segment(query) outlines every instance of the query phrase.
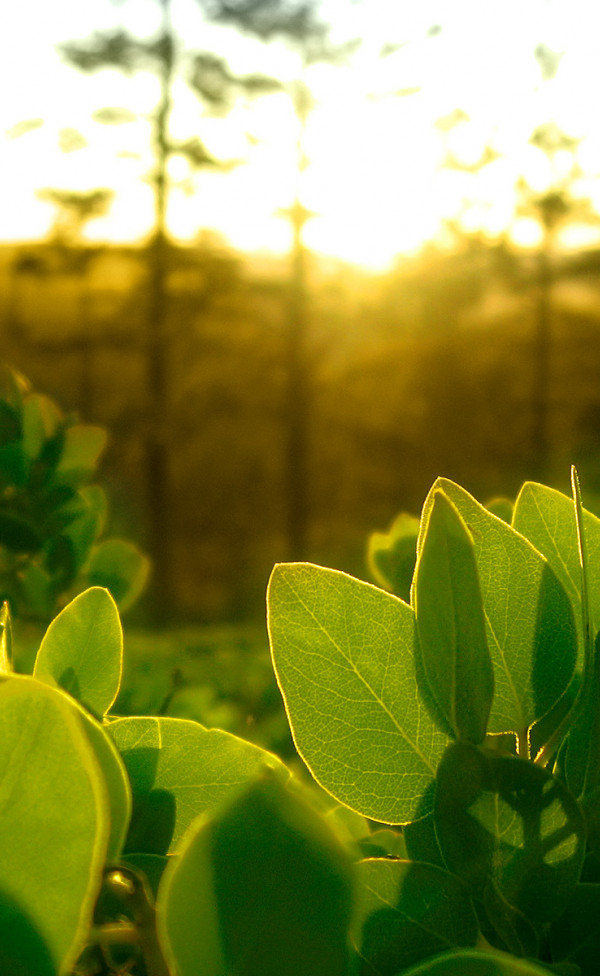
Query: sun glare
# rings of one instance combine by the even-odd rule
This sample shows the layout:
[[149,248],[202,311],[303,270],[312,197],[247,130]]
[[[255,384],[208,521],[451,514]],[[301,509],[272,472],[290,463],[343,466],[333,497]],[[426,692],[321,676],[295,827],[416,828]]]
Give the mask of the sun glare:
[[[555,3],[553,16],[544,18],[543,0],[536,0],[527,12],[514,0],[490,16],[470,0],[461,0],[450,14],[433,1],[402,17],[382,0],[348,6],[340,0],[329,0],[323,7],[337,17],[335,30],[344,37],[359,29],[365,42],[351,69],[316,67],[307,74],[317,100],[303,136],[309,164],[299,184],[300,200],[314,215],[304,228],[305,243],[316,251],[373,268],[385,267],[399,253],[410,253],[437,235],[446,220],[470,232],[496,237],[506,233],[526,247],[536,238],[536,220],[514,220],[519,178],[538,194],[573,173],[574,153],[564,149],[550,155],[528,142],[541,113],[558,119],[581,139],[575,154],[580,167],[596,177],[600,172],[600,141],[593,135],[592,118],[579,94],[599,72],[590,60],[589,37],[580,25],[568,32],[568,40],[581,51],[580,62],[571,50],[564,55],[565,76],[542,85],[533,52],[545,35],[558,37],[569,20],[566,4]],[[37,80],[4,44],[5,89],[15,94],[0,107],[0,131],[4,130],[1,238],[14,241],[43,236],[52,228],[53,208],[35,196],[44,187],[83,190],[109,186],[115,195],[107,215],[89,222],[84,234],[90,240],[137,241],[150,232],[153,220],[151,118],[158,92],[157,80],[145,72],[124,76],[114,69],[83,76],[62,65],[53,45],[109,27],[121,16],[126,27],[148,37],[157,29],[157,6],[138,0],[114,7],[95,0],[84,7],[73,0],[57,0],[53,16],[33,17],[36,0],[24,0],[11,14],[13,39],[29,48],[33,62],[40,65]],[[194,171],[182,154],[170,159],[169,227],[176,238],[192,241],[203,227],[214,227],[239,249],[284,252],[290,247],[291,227],[283,216],[298,189],[297,154],[298,121],[285,92],[236,107],[227,120],[207,119],[182,79],[173,90],[172,137],[183,142],[196,136],[229,165],[225,174]],[[237,71],[274,70],[291,79],[298,60],[255,42],[228,40],[228,52]],[[201,45],[196,4],[172,0],[177,22],[188,43]],[[119,126],[101,125],[97,110],[111,106],[127,108],[130,119]],[[376,56],[385,40],[399,41],[400,48],[386,59]],[[222,44],[224,35],[210,26],[206,38]],[[599,194],[593,185],[589,194],[597,207]]]

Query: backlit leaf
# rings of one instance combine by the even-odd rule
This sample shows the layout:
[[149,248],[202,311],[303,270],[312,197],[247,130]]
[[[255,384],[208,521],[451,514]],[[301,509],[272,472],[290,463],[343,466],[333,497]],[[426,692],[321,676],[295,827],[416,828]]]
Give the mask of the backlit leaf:
[[4,602],[0,608],[0,675],[12,673],[13,668],[12,637],[12,629],[10,611],[8,603]]
[[105,729],[73,698],[72,703],[77,709],[83,730],[94,753],[107,789],[110,818],[110,825],[107,849],[107,861],[113,863],[118,861],[124,846],[130,824],[132,809],[132,797],[128,776],[122,759],[112,740]]
[[470,891],[483,902],[490,897],[489,888],[492,883],[506,902],[535,924],[551,921],[564,910],[579,877],[585,850],[585,826],[576,802],[564,785],[539,766],[514,756],[504,756],[482,751],[467,743],[453,743],[447,750],[438,770],[435,806],[436,832],[446,865],[464,881]]
[[475,945],[479,932],[478,922],[469,896],[459,879],[438,867],[406,860],[370,859],[358,864],[358,896],[359,934],[356,945],[363,962],[360,976],[393,976],[422,959],[453,947],[465,947]]
[[393,858],[407,860],[408,854],[403,834],[388,827],[383,827],[375,830],[357,843],[363,858]]
[[242,976],[347,976],[350,944],[348,934],[352,911],[354,871],[350,856],[326,823],[310,806],[272,777],[266,776],[231,798],[209,818],[200,818],[186,835],[178,858],[168,866],[159,890],[157,909],[160,931],[166,954],[178,976],[221,976],[230,972]]
[[402,828],[407,850],[407,855],[410,860],[423,862],[443,868],[446,866],[440,848],[435,829],[434,815],[432,811],[424,817],[407,824]]
[[446,953],[404,972],[401,976],[548,976],[548,969],[544,966],[498,951],[484,951],[476,949],[469,949]]
[[563,757],[565,777],[568,785],[575,796],[580,797],[596,792],[600,793],[600,633],[596,640],[596,645],[590,670],[577,702],[577,709],[571,720],[566,746]]
[[493,696],[494,682],[492,664],[487,644],[484,614],[472,539],[457,511],[442,492],[438,491],[434,496],[415,574],[414,602],[424,675],[435,700],[456,738],[478,743],[484,740]]
[[94,714],[101,717],[110,709],[118,694],[122,669],[122,632],[118,611],[113,599],[105,589],[93,587],[80,594],[52,621],[43,639],[36,658],[33,676],[40,680],[53,682],[80,701]]
[[[523,536],[489,512],[461,487],[446,479],[438,479],[429,494],[424,507],[422,522],[424,533],[435,493],[441,489],[456,507],[472,535],[486,620],[487,641],[494,667],[495,692],[488,727],[491,733],[512,731],[518,734],[522,752],[526,750],[526,731],[531,724],[548,712],[568,686],[574,671],[577,649],[577,634],[570,601],[549,563]],[[424,542],[420,536],[419,550]]]
[[131,717],[111,721],[106,727],[124,761],[129,777],[133,794],[133,813],[126,848],[127,852],[164,854],[175,852],[186,829],[197,816],[212,808],[233,791],[238,789],[266,765],[287,777],[287,771],[279,759],[259,747],[220,730],[209,730],[192,721],[166,717]]
[[[527,482],[522,487],[516,502],[513,519],[514,528],[528,538],[538,550],[544,554],[561,582],[572,604],[579,637],[580,651],[580,666],[583,661],[583,645],[581,599],[581,577],[577,531],[573,510],[573,502],[569,497],[553,489],[537,483]],[[600,630],[600,519],[584,508],[583,513],[583,526],[588,557],[587,562],[588,585],[593,635]]]
[[[109,835],[109,808],[105,784],[88,739],[82,732],[77,709],[62,693],[25,676],[14,675],[0,682],[0,835],[3,839],[0,863],[0,915],[16,910],[23,913],[27,923],[0,931],[0,959],[15,951],[14,937],[33,938],[41,961],[46,951],[61,974],[69,972],[88,935],[95,900],[100,888]],[[24,959],[30,950],[29,945],[21,947]]]
[[274,568],[268,588],[269,630],[274,667],[281,688],[296,747],[318,782],[341,802],[364,815],[386,823],[406,823],[414,818],[431,784],[447,739],[438,732],[415,691],[416,628],[413,610],[397,598],[345,574],[308,564],[282,564]]
[[56,965],[48,945],[30,919],[21,902],[0,890],[0,972],[14,976],[56,976]]

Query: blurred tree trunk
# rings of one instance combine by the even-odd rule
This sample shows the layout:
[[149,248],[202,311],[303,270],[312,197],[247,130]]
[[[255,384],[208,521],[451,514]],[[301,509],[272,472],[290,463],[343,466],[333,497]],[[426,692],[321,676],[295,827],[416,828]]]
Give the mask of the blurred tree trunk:
[[547,476],[549,461],[549,406],[550,384],[551,309],[551,289],[552,283],[550,233],[545,228],[544,237],[538,255],[536,316],[533,347],[534,363],[532,402],[533,421],[532,428],[532,448],[533,476],[542,483]]
[[543,230],[543,236],[538,254],[536,315],[533,344],[532,427],[532,444],[531,451],[534,476],[542,482],[548,478],[551,452],[550,435],[551,391],[551,378],[550,373],[552,341],[552,283],[553,279],[552,256],[556,229],[569,209],[563,192],[553,190],[538,198],[535,203]]
[[292,241],[288,315],[286,324],[287,404],[287,437],[284,478],[287,497],[287,542],[289,558],[295,560],[305,559],[308,555],[309,493],[310,482],[308,449],[309,441],[309,368],[307,356],[308,307],[308,254],[303,238],[304,227],[311,215],[302,204],[301,193],[302,176],[307,166],[307,159],[304,147],[304,137],[309,108],[309,98],[304,83],[300,81],[293,92],[293,101],[299,124],[297,147],[298,176],[295,200],[289,214],[292,227]]
[[[170,253],[166,219],[168,188],[167,164],[172,153],[182,155],[196,168],[219,165],[196,137],[184,143],[174,143],[169,137],[169,119],[171,112],[176,61],[182,68],[171,18],[171,0],[158,0],[162,11],[162,29],[158,43],[140,40],[122,30],[98,34],[83,46],[80,42],[61,45],[63,56],[82,71],[94,71],[110,65],[127,72],[136,67],[151,68],[160,80],[159,104],[153,120],[155,227],[148,253],[149,268],[148,285],[149,317],[145,342],[147,393],[147,409],[144,450],[147,485],[148,544],[154,567],[149,605],[157,623],[166,622],[174,605],[175,582],[172,574],[169,418],[169,357],[170,345],[168,278]],[[293,246],[286,350],[288,369],[287,402],[288,444],[285,461],[288,502],[287,533],[290,552],[297,559],[306,552],[308,515],[307,486],[308,369],[306,351],[307,288],[306,252],[301,233],[309,214],[302,209],[299,195],[289,215],[293,225]],[[263,41],[282,38],[300,53],[303,64],[330,59],[326,27],[317,20],[318,4],[313,0],[197,0],[207,20],[228,25]],[[216,114],[227,113],[241,92],[252,98],[287,87],[282,82],[259,74],[237,76],[231,72],[225,60],[208,51],[191,57],[187,83]],[[305,85],[299,85],[305,100],[294,104],[300,120],[300,142],[310,106]],[[303,147],[299,144],[299,174],[305,165]],[[117,124],[123,110],[107,110]]]
[[147,387],[148,409],[145,450],[150,531],[149,544],[153,565],[151,588],[151,604],[156,623],[164,623],[168,619],[173,603],[171,560],[170,510],[171,500],[170,485],[169,400],[168,249],[166,219],[168,198],[167,167],[170,151],[168,128],[172,104],[172,87],[174,63],[174,39],[171,24],[171,0],[161,0],[163,21],[158,71],[160,84],[160,100],[154,119],[153,137],[156,163],[153,179],[155,198],[155,229],[149,250],[149,296],[147,350]]

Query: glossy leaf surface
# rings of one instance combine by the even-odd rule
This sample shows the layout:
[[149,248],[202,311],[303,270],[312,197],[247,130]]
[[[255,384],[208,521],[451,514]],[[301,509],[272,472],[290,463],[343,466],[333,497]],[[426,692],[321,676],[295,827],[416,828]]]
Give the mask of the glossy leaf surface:
[[[13,676],[0,682],[0,830],[3,840],[0,867],[0,912],[19,911],[25,921],[16,929],[33,942],[41,962],[48,953],[57,971],[68,972],[83,946],[91,922],[94,903],[100,887],[109,834],[109,808],[105,785],[93,752],[80,726],[77,710],[62,693],[28,677]],[[15,928],[0,932],[1,955],[14,950]],[[23,959],[31,947],[23,946]]]
[[393,976],[424,958],[454,947],[467,947],[475,944],[479,933],[478,921],[469,896],[458,878],[432,865],[405,860],[369,859],[358,864],[358,911],[360,919],[357,947],[363,963],[361,969],[362,976]]
[[351,859],[323,818],[276,780],[268,776],[247,788],[206,821],[203,817],[186,835],[180,855],[166,870],[158,898],[159,928],[166,954],[178,976],[224,976],[233,972],[240,976],[344,976],[348,972],[349,948],[348,931],[352,912],[353,866]]
[[274,568],[268,591],[269,630],[274,667],[281,688],[296,747],[318,782],[340,801],[364,815],[386,823],[404,823],[413,819],[430,785],[447,739],[438,732],[416,693],[415,676],[416,629],[413,610],[397,598],[345,574],[309,564],[283,564]]
[[425,678],[436,702],[456,738],[479,743],[485,738],[494,690],[494,675],[487,643],[484,613],[472,538],[455,508],[442,492],[438,491],[434,496],[415,574],[414,601],[420,650]]
[[110,594],[104,589],[93,587],[76,597],[51,623],[42,641],[35,663],[34,676],[40,680],[53,682],[80,701],[95,715],[103,717],[116,699],[121,681],[123,640],[118,610]]
[[221,730],[209,730],[192,721],[165,717],[120,718],[108,724],[107,729],[124,761],[129,777],[133,794],[133,813],[126,848],[127,852],[163,854],[175,852],[185,831],[196,817],[225,799],[228,794],[238,789],[265,766],[273,767],[283,776],[288,776],[285,767],[277,757],[254,745]]
[[[547,560],[520,534],[489,512],[461,487],[445,479],[437,479],[425,503],[422,522],[425,528],[435,493],[441,489],[456,507],[472,535],[486,620],[487,641],[494,668],[495,692],[488,728],[493,733],[516,731],[523,745],[527,728],[551,708],[568,686],[574,671],[577,651],[577,633],[570,601]],[[424,541],[420,536],[419,549]]]

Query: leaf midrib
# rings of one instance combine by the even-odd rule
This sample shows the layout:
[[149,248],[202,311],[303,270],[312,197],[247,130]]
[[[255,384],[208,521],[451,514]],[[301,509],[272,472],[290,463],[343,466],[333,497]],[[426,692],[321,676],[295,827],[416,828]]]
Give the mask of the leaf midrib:
[[[427,768],[434,776],[436,771],[434,766],[421,750],[412,740],[398,722],[396,718],[385,703],[358,670],[355,665],[319,620],[313,611],[305,602],[289,580],[284,580],[294,597],[313,620],[319,630],[326,638],[345,661],[356,676],[362,683],[373,698],[386,714],[401,736],[419,757]],[[344,613],[344,621],[347,622],[347,617]]]

